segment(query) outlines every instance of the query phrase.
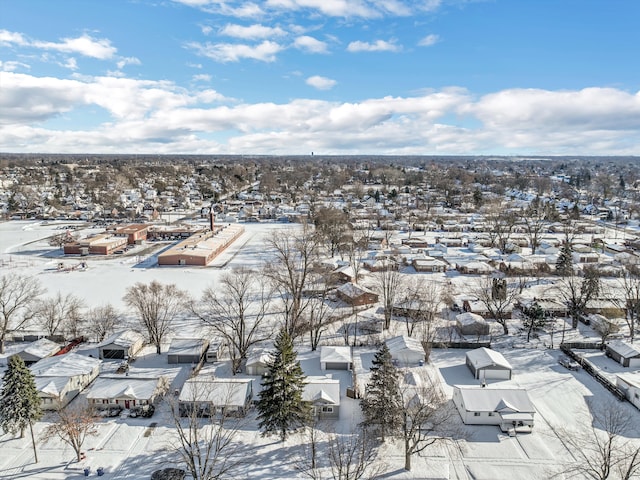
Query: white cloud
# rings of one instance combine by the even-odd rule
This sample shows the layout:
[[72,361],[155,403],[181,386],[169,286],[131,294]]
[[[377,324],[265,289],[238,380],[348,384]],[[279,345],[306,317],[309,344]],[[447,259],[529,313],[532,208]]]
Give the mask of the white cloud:
[[402,48],[393,41],[376,40],[374,43],[370,43],[361,41],[355,41],[348,44],[347,50],[350,52],[380,52],[384,51],[393,52],[399,52]]
[[439,35],[435,34],[429,34],[420,40],[418,43],[419,46],[424,46],[426,47],[431,46],[439,42],[441,40],[440,39]]
[[313,37],[304,35],[296,38],[294,42],[294,46],[299,49],[311,53],[320,53],[318,54],[328,53],[328,47],[327,43],[319,40]]
[[0,30],[0,44],[5,44],[10,45],[8,44],[27,45],[28,42],[21,33],[16,32],[12,32],[5,30]]
[[210,26],[205,25],[201,26],[201,32],[206,36],[208,36],[213,30],[214,29]]
[[0,60],[0,71],[14,72],[15,71],[22,68],[28,70],[32,67],[29,65],[22,62],[14,61],[4,61],[4,62]]
[[[0,98],[0,143],[5,151],[86,152],[121,153],[125,151],[168,153],[243,153],[288,154],[304,150],[335,154],[423,154],[428,153],[451,154],[582,154],[635,155],[640,147],[640,95],[612,88],[590,88],[572,91],[510,89],[476,97],[463,88],[447,88],[404,97],[380,97],[351,103],[303,99],[282,103],[239,103],[214,90],[188,90],[167,82],[107,77],[82,77],[77,74],[74,80],[35,76],[4,71]],[[46,120],[72,112],[96,107],[104,109],[111,117],[105,124],[82,130],[54,130],[46,128]],[[232,137],[222,143],[210,139],[219,136]]]
[[122,57],[116,64],[119,69],[123,68],[127,65],[141,65],[141,61],[138,58],[134,57]]
[[218,32],[222,35],[249,40],[261,39],[277,37],[286,35],[286,33],[281,27],[272,27],[256,24],[248,26],[244,26],[232,24],[227,24]]
[[211,80],[211,75],[207,74],[197,74],[192,77],[192,80],[198,82],[210,82]]
[[326,77],[315,75],[317,76],[312,76],[306,79],[306,83],[311,86],[317,89],[322,90],[329,90],[334,87],[338,83],[334,80]]
[[117,53],[117,49],[111,45],[110,39],[95,39],[84,33],[82,36],[75,38],[66,38],[57,43],[53,42],[35,41],[31,43],[31,46],[41,49],[59,51],[65,53],[74,53],[93,58],[104,60],[111,59]]
[[182,4],[190,7],[197,8],[207,13],[240,18],[256,18],[264,16],[264,12],[258,4],[251,2],[245,2],[236,7],[223,0],[172,0],[176,3]]
[[186,46],[191,48],[199,54],[215,61],[224,63],[229,62],[236,62],[244,58],[252,59],[265,62],[274,62],[277,54],[284,48],[276,42],[268,41],[263,41],[262,43],[253,46],[244,44],[231,44],[227,43],[209,44],[190,43]]
[[75,58],[71,57],[72,58],[68,58],[66,62],[63,64],[61,64],[63,67],[74,71],[78,69],[78,67],[77,62]]
[[373,18],[382,16],[379,10],[365,1],[357,0],[267,0],[265,5],[278,10],[294,10],[307,9],[316,10],[325,15],[332,17],[356,17]]

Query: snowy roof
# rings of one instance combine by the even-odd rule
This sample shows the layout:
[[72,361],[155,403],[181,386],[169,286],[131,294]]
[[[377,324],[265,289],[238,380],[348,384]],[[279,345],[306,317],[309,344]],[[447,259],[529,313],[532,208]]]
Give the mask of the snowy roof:
[[113,344],[124,347],[129,347],[143,340],[142,334],[130,329],[120,331],[113,334],[99,344],[98,343],[98,347],[100,347]]
[[202,377],[196,377],[186,381],[182,389],[179,397],[179,401],[184,402],[208,402],[220,406],[244,406],[247,398],[250,394],[252,390],[252,379],[246,378],[237,378],[217,379]]
[[26,346],[22,351],[23,352],[37,358],[44,358],[54,354],[60,350],[60,346],[56,343],[52,341],[45,338],[40,339],[35,341]]
[[197,338],[174,338],[171,342],[168,352],[169,355],[200,355],[209,343],[206,340]]
[[347,346],[322,346],[320,354],[320,363],[352,363],[351,348]]
[[618,340],[612,341],[607,344],[607,348],[612,351],[624,358],[632,358],[640,356],[640,350],[634,346],[627,343],[623,341]]
[[67,354],[44,358],[29,367],[36,377],[69,377],[79,375],[84,375],[89,374],[99,367],[102,362],[98,359],[75,353],[69,353]]
[[620,373],[616,375],[616,376],[625,383],[635,388],[639,388],[640,390],[640,374],[636,373]]
[[247,366],[260,364],[263,365],[267,363],[268,361],[272,359],[272,355],[270,350],[264,349],[256,349],[249,353],[247,359],[246,364]]
[[63,377],[36,377],[35,380],[36,388],[38,392],[52,396],[58,397],[63,390],[66,385],[69,381],[69,377]]
[[512,367],[502,354],[494,350],[483,347],[466,352],[466,358],[474,365],[476,369],[494,366],[502,367],[511,370]]
[[483,412],[509,412],[534,413],[535,409],[525,389],[515,388],[497,388],[474,386],[454,386],[454,390],[459,390],[466,411]]
[[320,404],[323,405],[340,405],[340,383],[338,379],[334,379],[328,376],[308,376],[305,380],[305,384],[303,394],[302,396],[304,401],[309,401],[316,405]]
[[389,349],[391,353],[399,352],[407,350],[415,351],[424,354],[424,349],[420,341],[416,339],[402,335],[385,340],[385,343]]
[[477,314],[470,312],[464,312],[456,316],[456,321],[461,325],[474,325],[478,323],[487,323],[483,317]]
[[123,377],[116,378],[108,377],[98,377],[90,387],[87,395],[87,399],[105,399],[126,398],[140,400],[151,400],[157,390],[160,379],[156,378],[151,379],[147,378]]
[[355,298],[364,294],[376,294],[370,290],[358,285],[351,283],[347,283],[337,288],[339,292],[350,298]]

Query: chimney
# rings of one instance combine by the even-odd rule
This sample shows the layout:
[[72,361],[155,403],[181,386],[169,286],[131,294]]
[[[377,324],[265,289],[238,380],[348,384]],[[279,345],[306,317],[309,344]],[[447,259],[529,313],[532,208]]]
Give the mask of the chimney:
[[211,208],[209,216],[210,229],[213,234],[214,231],[214,213],[213,208]]

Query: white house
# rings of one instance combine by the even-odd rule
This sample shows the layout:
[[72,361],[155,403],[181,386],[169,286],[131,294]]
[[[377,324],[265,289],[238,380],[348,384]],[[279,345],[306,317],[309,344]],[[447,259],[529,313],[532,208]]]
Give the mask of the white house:
[[475,379],[482,379],[509,380],[512,376],[512,367],[502,354],[494,350],[483,347],[466,352],[466,364],[473,374]]
[[302,396],[303,400],[311,402],[314,416],[321,418],[338,418],[340,406],[340,383],[338,379],[334,379],[330,375],[326,376],[306,376],[304,390]]
[[511,388],[496,388],[476,386],[454,386],[453,393],[453,401],[460,414],[463,421],[466,425],[497,425],[504,431],[530,432],[534,425],[534,419],[535,409],[525,389]]
[[394,361],[401,365],[410,365],[417,364],[425,360],[425,351],[420,341],[410,337],[402,335],[385,340],[385,343],[389,350]]
[[90,404],[98,407],[101,405],[120,405],[124,408],[128,409],[138,405],[142,405],[153,404],[156,398],[166,390],[166,378],[162,377],[156,378],[143,378],[128,376],[124,377],[122,376],[114,377],[106,376],[104,377],[98,377],[95,381],[89,388],[87,395],[87,399]]
[[189,416],[194,408],[198,408],[196,415],[202,417],[208,417],[220,414],[227,416],[245,416],[250,406],[253,395],[253,383],[251,378],[214,378],[210,376],[200,376],[189,379],[185,382],[178,398],[180,416]]
[[268,369],[267,364],[272,358],[271,351],[264,349],[251,349],[247,356],[247,359],[245,365],[245,370],[248,375],[263,375],[267,373]]
[[144,340],[143,336],[139,333],[133,330],[123,330],[113,334],[98,345],[98,353],[100,359],[122,359],[133,358],[142,347]]
[[321,370],[352,370],[352,361],[351,348],[347,346],[322,346],[320,352],[320,360]]
[[97,359],[74,353],[45,358],[29,366],[35,377],[36,388],[41,401],[41,405],[44,410],[57,410],[64,407],[95,379],[99,373],[101,361]]

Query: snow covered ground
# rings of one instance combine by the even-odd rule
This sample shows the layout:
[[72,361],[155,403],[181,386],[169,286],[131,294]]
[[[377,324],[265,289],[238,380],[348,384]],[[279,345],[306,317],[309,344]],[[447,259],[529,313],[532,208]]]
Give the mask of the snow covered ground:
[[[612,395],[584,371],[569,371],[557,363],[559,351],[546,348],[552,339],[543,336],[527,344],[521,334],[494,339],[494,345],[515,368],[512,380],[500,383],[526,388],[536,409],[533,433],[509,436],[492,426],[467,427],[468,438],[461,438],[449,445],[436,446],[413,458],[413,472],[405,472],[402,445],[389,440],[379,451],[385,466],[384,479],[419,479],[436,478],[485,480],[550,478],[575,459],[562,434],[564,430],[588,431],[591,427],[591,409],[614,399]],[[61,231],[57,223],[43,225],[36,222],[9,222],[0,224],[0,269],[2,274],[10,272],[37,276],[49,294],[72,292],[91,306],[108,303],[123,308],[122,298],[127,288],[137,282],[158,281],[175,284],[197,297],[206,285],[215,284],[221,273],[237,266],[260,266],[265,258],[264,240],[272,229],[291,228],[284,224],[247,224],[245,234],[207,268],[157,267],[151,253],[142,247],[112,259],[89,257],[87,269],[59,270],[58,263],[74,267],[81,259],[64,259],[59,250],[49,246],[43,238]],[[39,462],[34,464],[30,438],[19,439],[5,434],[0,437],[0,478],[51,480],[81,478],[85,467],[91,467],[91,477],[95,477],[97,466],[105,469],[104,479],[147,479],[155,469],[174,465],[177,459],[172,443],[175,439],[168,407],[162,402],[152,418],[128,418],[100,419],[96,437],[90,437],[84,447],[86,458],[80,463],[75,462],[72,450],[56,440],[39,446]],[[303,478],[296,469],[303,439],[293,434],[284,444],[276,439],[260,437],[254,411],[239,432],[239,453],[247,459],[239,479],[282,479]],[[426,368],[441,379],[445,393],[451,396],[453,385],[478,384],[464,363],[466,350],[435,349]],[[180,386],[188,376],[190,367],[167,365],[166,354],[156,355],[153,348],[147,348],[132,366],[132,374],[138,369],[155,368],[174,382],[171,388]],[[330,429],[340,432],[354,428],[361,420],[358,401],[345,396],[346,387],[351,385],[351,376],[346,372],[331,372],[341,379],[340,419]],[[318,354],[301,343],[298,355],[307,375],[320,375]],[[598,351],[584,354],[604,372],[612,375],[624,369]],[[451,282],[454,290],[463,294],[468,287],[467,278],[439,275],[441,281]],[[630,410],[636,431],[640,436],[640,413],[628,403],[619,403],[619,408]],[[189,336],[200,329],[197,325],[186,322],[179,326],[180,336]],[[358,351],[366,368],[372,357],[374,348],[362,347]],[[579,331],[570,333],[572,337],[586,338],[593,334],[582,324]],[[36,424],[36,435],[41,434],[51,416]],[[402,334],[404,327],[399,323],[393,325],[392,334]],[[226,366],[223,362],[216,373],[224,377]],[[73,402],[84,402],[82,395]],[[556,331],[555,347],[560,343]]]

